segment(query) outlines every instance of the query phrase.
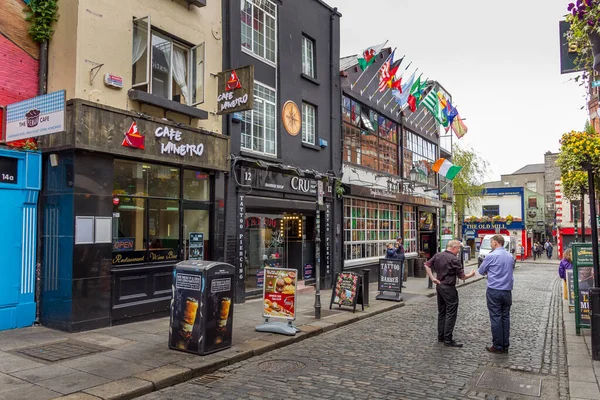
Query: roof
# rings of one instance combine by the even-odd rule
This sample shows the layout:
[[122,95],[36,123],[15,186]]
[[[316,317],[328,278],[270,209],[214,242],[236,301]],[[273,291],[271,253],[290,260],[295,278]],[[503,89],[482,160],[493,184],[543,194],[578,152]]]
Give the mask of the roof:
[[523,167],[512,174],[512,175],[527,174],[538,174],[542,173],[542,175],[545,171],[545,166],[544,162],[539,164],[529,164]]
[[348,56],[340,58],[340,71],[343,71],[348,69],[358,64],[358,62],[357,55],[351,55],[353,56]]

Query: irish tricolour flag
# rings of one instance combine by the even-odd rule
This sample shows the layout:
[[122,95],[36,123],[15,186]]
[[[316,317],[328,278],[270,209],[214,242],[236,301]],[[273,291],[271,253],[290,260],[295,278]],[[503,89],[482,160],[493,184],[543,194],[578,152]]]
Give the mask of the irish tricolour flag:
[[451,162],[444,158],[439,158],[433,165],[432,169],[436,172],[445,177],[446,179],[453,180],[463,167],[461,166],[454,166]]

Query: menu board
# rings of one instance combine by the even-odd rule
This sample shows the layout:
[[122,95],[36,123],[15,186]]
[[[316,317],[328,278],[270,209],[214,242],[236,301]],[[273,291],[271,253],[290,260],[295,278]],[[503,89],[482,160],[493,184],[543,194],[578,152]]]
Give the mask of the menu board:
[[280,268],[273,268],[265,267],[264,272],[263,303],[263,317],[268,318],[276,317],[291,320],[295,320],[295,307],[297,287],[297,275],[298,273],[296,269]]
[[357,300],[357,296],[359,293],[359,277],[357,274],[350,272],[343,272],[338,274],[332,294],[332,298],[331,303],[341,306],[346,306],[355,307]]
[[380,259],[379,264],[378,291],[383,292],[383,291],[396,292],[401,292],[402,281],[403,263],[402,261],[393,259]]

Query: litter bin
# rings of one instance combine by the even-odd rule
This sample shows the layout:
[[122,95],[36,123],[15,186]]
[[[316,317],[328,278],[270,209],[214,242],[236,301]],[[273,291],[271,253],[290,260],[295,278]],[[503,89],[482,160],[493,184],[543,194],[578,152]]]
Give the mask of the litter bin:
[[169,348],[201,355],[213,353],[231,347],[232,343],[233,300],[234,290],[235,268],[229,264],[211,261],[189,260],[178,263],[174,269],[173,276],[169,334]]
[[415,260],[414,275],[417,278],[424,278],[428,275],[426,275],[426,271],[424,266],[425,260],[425,258],[418,258]]

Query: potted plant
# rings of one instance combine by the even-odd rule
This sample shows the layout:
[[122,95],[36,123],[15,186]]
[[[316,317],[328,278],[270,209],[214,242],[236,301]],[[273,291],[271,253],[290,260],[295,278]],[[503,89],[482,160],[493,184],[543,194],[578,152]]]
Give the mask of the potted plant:
[[575,2],[569,3],[567,7],[568,13],[564,19],[570,24],[570,26],[567,36],[569,47],[579,54],[576,60],[577,65],[587,71],[592,69],[600,71],[600,0],[578,0]]

